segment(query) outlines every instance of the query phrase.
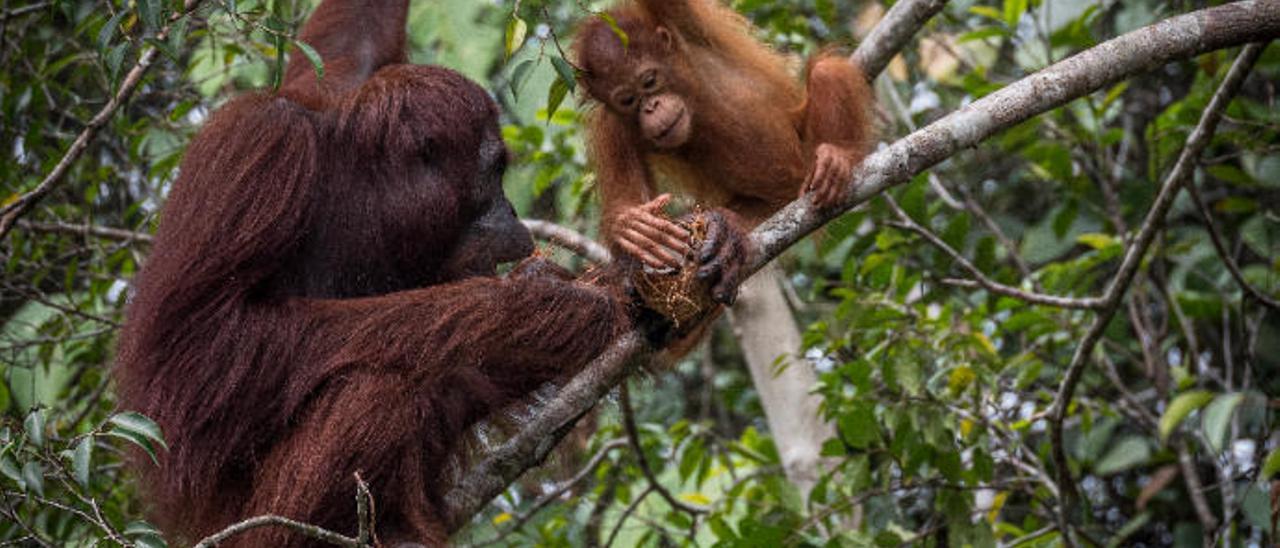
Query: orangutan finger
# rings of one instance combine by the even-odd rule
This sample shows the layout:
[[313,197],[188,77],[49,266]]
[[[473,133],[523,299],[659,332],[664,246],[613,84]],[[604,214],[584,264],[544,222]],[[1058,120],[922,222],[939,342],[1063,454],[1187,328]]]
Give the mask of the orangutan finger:
[[646,213],[641,215],[637,216],[636,221],[641,222],[653,228],[678,239],[687,241],[691,233],[685,228],[673,222],[662,216]]
[[655,213],[662,210],[668,203],[671,199],[672,195],[668,193],[664,193],[654,199],[637,207],[647,213]]
[[683,237],[675,236],[658,223],[662,220],[655,218],[638,218],[628,228],[654,244],[664,247],[681,254],[688,249],[686,233]]
[[725,226],[726,224],[724,217],[718,214],[709,214],[706,218],[708,222],[706,235],[699,251],[698,260],[699,263],[705,263],[715,256],[722,244],[722,240],[727,230]]
[[631,238],[627,236],[622,236],[617,241],[618,245],[629,255],[639,260],[647,266],[658,269],[665,269],[673,267],[668,262],[665,254],[656,254],[652,252],[643,245],[637,243]]

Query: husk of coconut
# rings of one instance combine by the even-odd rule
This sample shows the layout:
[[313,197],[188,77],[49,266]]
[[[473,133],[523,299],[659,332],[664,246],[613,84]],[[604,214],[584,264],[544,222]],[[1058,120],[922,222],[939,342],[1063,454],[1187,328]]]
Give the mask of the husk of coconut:
[[[635,286],[646,306],[671,320],[677,331],[690,329],[710,310],[717,306],[710,296],[710,285],[696,276],[700,265],[691,252],[690,256],[682,257],[681,268],[658,270],[646,267],[635,275]],[[676,223],[689,231],[689,249],[698,250],[707,237],[707,222],[701,210]]]

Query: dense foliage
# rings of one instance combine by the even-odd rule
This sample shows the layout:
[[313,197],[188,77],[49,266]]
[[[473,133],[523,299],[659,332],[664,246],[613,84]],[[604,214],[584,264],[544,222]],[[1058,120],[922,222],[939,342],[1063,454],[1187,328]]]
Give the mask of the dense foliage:
[[[527,475],[458,536],[459,543],[570,545],[1057,545],[1059,493],[1047,419],[1066,369],[1097,312],[1086,306],[1050,306],[991,291],[974,274],[1024,293],[1085,299],[1103,294],[1171,167],[1236,53],[1226,50],[1162,67],[1019,125],[844,216],[784,256],[794,309],[805,330],[804,367],[816,367],[826,416],[840,433],[823,448],[831,470],[806,497],[787,482],[732,332],[726,325],[674,368],[630,381],[640,456],[630,449],[625,415],[612,397],[547,468]],[[136,485],[122,463],[127,450],[164,451],[163,436],[146,417],[116,410],[109,381],[114,339],[128,292],[187,141],[210,111],[239,90],[273,85],[285,56],[313,54],[291,38],[312,2],[293,0],[200,1],[192,14],[171,0],[0,2],[0,200],[7,205],[38,186],[150,49],[159,52],[152,67],[54,188],[0,245],[0,545],[164,544],[163,534],[145,523]],[[1088,543],[1134,545],[1271,545],[1276,539],[1280,385],[1280,108],[1280,47],[1270,46],[1233,103],[1174,208],[1093,353],[1067,410],[1065,448],[1081,499],[1077,535]],[[507,141],[518,159],[506,187],[521,214],[595,234],[598,205],[580,134],[572,66],[563,57],[575,22],[601,6],[573,1],[415,2],[409,26],[415,61],[448,65],[489,86],[505,110]],[[890,141],[1058,60],[1151,22],[1202,7],[1205,1],[965,0],[949,3],[877,80],[881,136]],[[801,58],[828,43],[855,44],[882,11],[871,2],[737,0],[733,5],[759,25],[762,39]],[[580,268],[585,261],[565,251],[547,248],[563,264]]]

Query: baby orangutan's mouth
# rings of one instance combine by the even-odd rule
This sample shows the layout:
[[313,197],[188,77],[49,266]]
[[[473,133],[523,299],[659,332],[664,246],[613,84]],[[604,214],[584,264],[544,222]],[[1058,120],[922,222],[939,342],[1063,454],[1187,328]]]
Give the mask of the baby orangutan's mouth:
[[660,147],[668,147],[677,146],[683,143],[675,143],[667,142],[679,131],[677,131],[685,122],[688,115],[687,109],[681,108],[680,110],[662,130],[650,140]]

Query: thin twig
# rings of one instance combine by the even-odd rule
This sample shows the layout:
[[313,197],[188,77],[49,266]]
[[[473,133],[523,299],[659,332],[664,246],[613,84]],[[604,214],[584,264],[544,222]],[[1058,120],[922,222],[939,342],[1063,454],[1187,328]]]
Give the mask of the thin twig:
[[639,494],[627,507],[619,517],[617,522],[611,532],[605,546],[607,548],[611,547],[622,527],[630,516],[645,498],[654,491],[654,487],[652,483],[648,488]]
[[[12,229],[18,219],[55,188],[68,173],[72,165],[81,157],[98,133],[124,104],[127,103],[160,53],[159,47],[153,46],[141,55],[139,59],[123,80],[117,92],[99,112],[91,119],[56,165],[34,189],[22,195],[12,203],[0,209],[0,238],[6,236]],[[166,26],[155,35],[155,39],[159,44],[165,41],[174,24],[198,7],[202,0],[186,0],[182,11],[173,15]]]
[[1237,263],[1228,251],[1224,242],[1221,232],[1213,220],[1211,213],[1203,199],[1196,185],[1192,182],[1186,185],[1189,193],[1207,227],[1212,244],[1233,278],[1243,291],[1264,305],[1274,310],[1280,311],[1280,301],[1264,293],[1248,282],[1244,277]]
[[528,510],[517,515],[512,525],[503,533],[491,540],[480,543],[476,546],[485,546],[499,543],[511,534],[517,531],[541,510],[558,500],[569,490],[592,474],[606,458],[610,451],[628,445],[628,440],[624,438],[617,438],[604,443],[592,458],[573,476],[560,484],[553,490],[539,497]]
[[707,513],[707,508],[686,503],[677,499],[659,482],[654,474],[641,445],[630,396],[628,384],[624,381],[620,387],[620,406],[622,410],[624,426],[632,449],[635,454],[639,467],[653,489],[669,504],[674,508],[689,514],[695,517]]
[[1182,186],[1192,173],[1197,158],[1210,141],[1223,110],[1241,87],[1251,68],[1263,49],[1263,45],[1255,43],[1245,47],[1203,113],[1200,121],[1189,137],[1183,151],[1162,185],[1160,191],[1139,232],[1128,249],[1118,272],[1111,282],[1103,298],[1104,304],[1074,354],[1055,399],[1050,419],[1052,453],[1057,469],[1057,482],[1062,495],[1059,505],[1058,524],[1068,545],[1074,545],[1069,535],[1071,519],[1078,494],[1066,455],[1063,434],[1066,413],[1089,357],[1117,310],[1123,296],[1134,279],[1143,257],[1163,224],[1164,218]]
[[211,548],[235,536],[257,528],[272,526],[278,526],[287,528],[308,537],[331,545],[352,548],[362,548],[367,545],[362,545],[358,540],[317,526],[311,525],[276,515],[265,515],[247,519],[229,526],[221,531],[198,542],[193,548]]
[[152,243],[154,237],[148,233],[88,224],[77,224],[58,221],[54,222],[37,222],[25,220],[19,220],[16,225],[22,229],[38,233],[59,234],[64,234],[80,236],[92,236],[103,239],[128,243],[130,242]]
[[915,233],[943,252],[973,277],[973,281],[944,278],[943,283],[964,287],[971,287],[975,284],[997,294],[1007,296],[1035,304],[1070,309],[1096,309],[1102,304],[1099,298],[1072,298],[1040,294],[1024,291],[992,280],[960,253],[935,234],[917,223],[901,208],[891,196],[884,194],[885,200],[900,220],[890,225]]

